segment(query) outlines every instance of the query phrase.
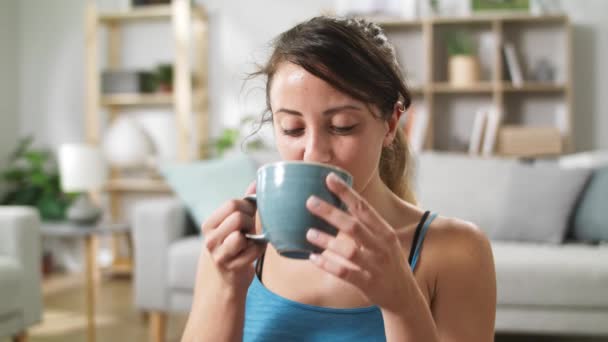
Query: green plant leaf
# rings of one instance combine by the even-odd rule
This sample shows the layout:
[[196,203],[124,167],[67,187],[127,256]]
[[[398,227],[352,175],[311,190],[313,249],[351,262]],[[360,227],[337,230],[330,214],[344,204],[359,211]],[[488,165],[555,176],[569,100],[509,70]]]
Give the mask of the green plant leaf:
[[26,174],[23,169],[15,168],[9,168],[9,169],[2,171],[1,177],[3,181],[8,182],[19,182],[23,180],[25,178]]
[[36,206],[40,212],[42,218],[50,220],[59,220],[64,218],[65,207],[63,203],[55,198],[49,196],[45,196],[40,198],[36,205]]
[[457,30],[448,32],[445,37],[446,39],[448,55],[452,56],[459,55],[474,55],[475,51],[474,42],[471,33],[467,31],[463,30]]
[[1,205],[23,205],[36,206],[39,210],[43,219],[62,219],[69,204],[73,201],[74,197],[63,194],[60,185],[60,179],[56,163],[51,152],[44,149],[31,149],[33,140],[31,137],[21,138],[16,149],[12,153],[9,165],[4,169],[0,171],[0,179],[4,188],[8,189],[0,200]]
[[33,136],[27,136],[25,137],[20,139],[17,146],[14,151],[10,154],[9,161],[12,162],[16,160],[21,158],[24,154],[30,147],[33,142]]

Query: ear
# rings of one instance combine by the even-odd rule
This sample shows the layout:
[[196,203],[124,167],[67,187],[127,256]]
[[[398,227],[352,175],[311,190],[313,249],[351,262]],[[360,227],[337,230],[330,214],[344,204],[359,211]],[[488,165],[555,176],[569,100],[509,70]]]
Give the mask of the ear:
[[405,107],[401,101],[396,102],[391,115],[389,119],[386,123],[388,127],[388,131],[386,132],[383,144],[384,147],[387,147],[391,145],[399,128],[399,122],[401,117],[405,111]]

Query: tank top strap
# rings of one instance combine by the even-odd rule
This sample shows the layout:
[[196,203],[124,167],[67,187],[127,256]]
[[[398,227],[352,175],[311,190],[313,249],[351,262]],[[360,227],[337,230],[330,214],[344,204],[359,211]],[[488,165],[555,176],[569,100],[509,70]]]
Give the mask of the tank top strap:
[[426,211],[420,221],[416,228],[416,229],[410,250],[410,254],[408,260],[412,271],[414,270],[419,259],[424,239],[429,227],[433,220],[437,217],[437,213],[431,213],[430,211]]

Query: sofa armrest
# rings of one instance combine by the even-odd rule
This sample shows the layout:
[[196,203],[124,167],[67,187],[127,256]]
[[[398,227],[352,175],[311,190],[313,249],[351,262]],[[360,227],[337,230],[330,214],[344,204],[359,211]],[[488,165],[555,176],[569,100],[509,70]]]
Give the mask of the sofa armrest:
[[42,314],[41,266],[41,254],[40,219],[38,211],[34,208],[18,206],[0,206],[0,255],[7,256],[16,260],[18,264],[23,270],[24,279],[20,285],[21,291],[18,299],[19,305],[22,309],[23,315],[24,325],[29,326],[40,321]]
[[180,201],[174,198],[164,198],[143,201],[136,204],[134,208],[132,237],[133,237],[135,260],[134,275],[135,295],[134,299],[136,307],[141,309],[167,311],[169,307],[169,283],[168,256],[169,246],[185,234],[186,222],[186,209]]

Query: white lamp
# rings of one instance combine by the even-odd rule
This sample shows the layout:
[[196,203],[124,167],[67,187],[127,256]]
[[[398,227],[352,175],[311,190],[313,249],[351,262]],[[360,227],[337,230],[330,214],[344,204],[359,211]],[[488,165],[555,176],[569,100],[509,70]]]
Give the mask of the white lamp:
[[89,145],[81,144],[65,144],[59,147],[59,167],[61,182],[61,187],[64,192],[72,192],[81,193],[73,204],[67,210],[67,219],[80,223],[94,223],[99,217],[102,211],[92,203],[87,192],[91,191],[101,189],[107,178],[107,167],[101,151],[97,148]]

